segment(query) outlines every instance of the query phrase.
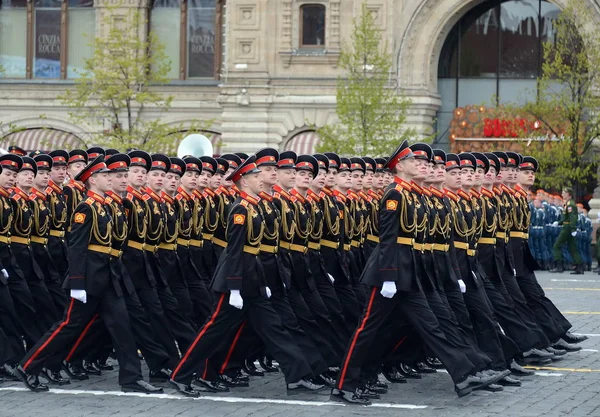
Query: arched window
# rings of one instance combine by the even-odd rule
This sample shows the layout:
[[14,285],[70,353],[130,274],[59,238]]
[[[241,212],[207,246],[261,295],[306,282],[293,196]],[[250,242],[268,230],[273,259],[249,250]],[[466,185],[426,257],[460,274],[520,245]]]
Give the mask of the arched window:
[[59,0],[0,0],[0,78],[34,78],[61,79],[77,77],[76,69],[83,69],[85,59],[91,57],[93,50],[90,45],[95,35],[95,13],[92,0],[70,0],[64,3]]
[[166,45],[166,52],[171,60],[171,70],[168,75],[172,79],[217,78],[221,61],[220,50],[221,26],[223,22],[225,0],[155,0],[152,7],[150,28],[160,41]]
[[324,5],[314,4],[306,4],[301,6],[300,11],[300,47],[305,48],[324,48],[325,44],[325,25],[326,9]]

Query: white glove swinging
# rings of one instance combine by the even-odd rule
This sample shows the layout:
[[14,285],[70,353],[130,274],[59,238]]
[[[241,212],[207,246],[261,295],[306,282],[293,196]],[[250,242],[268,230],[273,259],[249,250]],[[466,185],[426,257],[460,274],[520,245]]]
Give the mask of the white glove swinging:
[[229,302],[230,305],[238,309],[242,309],[243,307],[243,300],[240,294],[240,290],[231,290]]
[[397,291],[396,286],[394,281],[385,281],[383,284],[380,292],[383,297],[387,298],[391,298],[395,295]]
[[87,295],[85,290],[72,290],[74,289],[70,290],[70,294],[71,298],[75,299],[85,304],[87,301]]

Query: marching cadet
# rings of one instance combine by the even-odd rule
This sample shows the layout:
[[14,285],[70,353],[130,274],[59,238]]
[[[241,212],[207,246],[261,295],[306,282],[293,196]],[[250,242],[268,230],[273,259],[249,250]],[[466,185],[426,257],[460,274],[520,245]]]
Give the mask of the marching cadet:
[[[175,343],[175,339],[182,346],[188,346],[193,336],[176,335],[177,330],[183,332],[182,327],[179,322],[172,319],[178,313],[162,303],[159,294],[159,286],[157,282],[161,277],[156,277],[155,272],[148,258],[154,255],[154,246],[146,248],[146,242],[149,226],[148,205],[145,201],[152,197],[144,198],[144,194],[148,173],[152,167],[153,161],[149,154],[143,151],[135,150],[128,153],[130,159],[127,192],[123,202],[127,219],[128,228],[127,245],[123,248],[122,261],[131,279],[138,297],[146,312],[148,319],[161,343],[173,361],[179,356]],[[152,228],[158,227],[153,223]]]
[[359,324],[352,337],[337,379],[336,389],[332,391],[331,399],[361,405],[370,404],[369,400],[362,397],[358,391],[361,369],[379,329],[391,315],[396,321],[399,315],[411,323],[419,335],[446,367],[454,382],[458,396],[468,395],[474,388],[484,387],[500,379],[502,374],[486,375],[476,373],[473,365],[460,349],[448,341],[440,329],[436,318],[430,310],[415,273],[412,246],[416,230],[415,215],[415,204],[410,193],[411,187],[408,183],[417,172],[414,156],[405,140],[392,155],[386,164],[395,174],[394,184],[389,185],[381,202],[380,223],[380,244],[369,258],[362,279],[364,284],[370,287],[369,296]]
[[141,368],[135,344],[130,334],[128,316],[120,285],[111,272],[111,263],[117,262],[111,255],[111,214],[107,211],[104,194],[111,189],[111,182],[103,155],[100,155],[80,172],[74,179],[86,184],[88,191],[86,200],[78,205],[74,214],[69,241],[69,277],[65,284],[70,291],[71,300],[62,320],[56,323],[52,327],[25,356],[17,369],[17,373],[27,388],[35,392],[47,391],[48,387],[37,379],[41,369],[47,364],[56,363],[56,358],[64,355],[67,347],[75,341],[85,326],[97,312],[103,318],[113,339],[119,365],[119,382],[123,391],[130,392],[158,393],[163,391],[147,383],[142,379]]
[[366,208],[362,200],[356,191],[362,191],[363,178],[366,171],[365,162],[359,158],[353,157],[346,161],[349,167],[350,173],[350,182],[351,186],[346,191],[346,202],[350,215],[349,220],[352,226],[351,233],[350,250],[348,254],[348,262],[352,279],[352,287],[362,308],[366,299],[365,290],[359,280],[361,274],[364,267],[365,262],[363,258],[362,243],[364,233],[366,218],[365,214]]
[[219,215],[219,220],[213,236],[213,249],[215,253],[215,257],[217,262],[228,243],[225,241],[226,235],[227,221],[229,209],[233,201],[230,191],[227,187],[231,185],[225,180],[227,176],[241,164],[241,160],[236,155],[230,154],[228,159],[225,157],[228,155],[224,155],[220,158],[216,158],[219,164],[219,172],[222,172],[222,176],[219,187],[215,191],[216,197],[217,211]]
[[65,231],[68,223],[67,212],[67,207],[63,190],[63,185],[67,176],[67,162],[69,158],[68,152],[61,150],[56,150],[49,153],[52,158],[52,167],[50,171],[50,178],[46,192],[50,213],[50,227],[48,239],[48,251],[58,271],[62,283],[67,276],[68,272],[67,249],[65,238]]
[[0,369],[0,375],[6,379],[11,380],[17,379],[15,371],[18,362],[25,354],[22,337],[22,333],[29,348],[37,341],[39,331],[36,326],[35,310],[32,297],[26,284],[21,270],[16,264],[10,245],[10,230],[12,225],[14,213],[8,190],[14,187],[17,173],[22,165],[22,158],[14,154],[0,155],[0,328],[4,331],[5,355],[1,358]]
[[11,231],[11,247],[17,264],[22,271],[32,296],[36,313],[36,320],[42,328],[48,329],[59,316],[60,314],[48,290],[44,279],[44,275],[34,256],[31,246],[31,237],[36,219],[29,203],[29,194],[33,187],[34,179],[37,174],[37,165],[33,158],[24,156],[21,168],[16,178],[17,182],[11,193],[11,198],[14,203],[14,216]]
[[202,156],[200,159],[203,165],[203,169],[198,180],[198,190],[202,195],[204,204],[203,213],[202,238],[203,242],[202,251],[203,252],[202,265],[206,275],[208,286],[213,275],[217,260],[212,242],[214,234],[219,222],[219,216],[216,202],[217,196],[210,186],[213,176],[218,170],[218,165],[217,160],[209,156]]
[[363,183],[363,190],[359,193],[366,206],[365,216],[366,220],[363,248],[364,257],[365,261],[370,255],[379,242],[378,237],[378,215],[379,207],[378,202],[380,198],[376,191],[382,188],[382,174],[377,172],[378,166],[375,159],[368,157],[361,158],[365,161],[366,172]]
[[327,272],[334,278],[334,288],[342,306],[348,332],[352,333],[357,325],[360,313],[360,309],[357,297],[352,287],[352,283],[348,264],[347,253],[350,249],[350,232],[351,225],[347,208],[345,192],[337,188],[338,177],[345,182],[349,175],[349,169],[347,164],[343,163],[338,155],[333,153],[324,154],[329,160],[329,168],[327,180],[327,185],[323,187],[327,208],[324,214],[325,221],[323,233],[321,240],[321,251]]
[[67,215],[66,219],[67,225],[70,225],[72,221],[72,215],[79,203],[83,200],[85,191],[84,185],[74,179],[88,163],[88,155],[84,150],[76,149],[69,152],[69,156],[67,166],[67,173],[70,181],[64,186],[63,191],[66,207]]
[[60,318],[60,312],[64,311],[68,303],[67,297],[62,285],[65,276],[60,275],[53,258],[49,252],[49,239],[52,221],[50,201],[47,192],[50,191],[48,186],[50,177],[50,171],[53,165],[53,161],[50,155],[42,154],[38,154],[34,159],[37,165],[37,173],[34,179],[34,184],[30,191],[30,203],[33,221],[30,238],[31,242],[31,247],[33,256],[43,275],[45,283],[54,303],[56,310],[56,315],[53,319],[54,322]]
[[236,183],[240,192],[229,214],[227,237],[228,247],[220,259],[211,285],[217,296],[211,315],[204,325],[172,374],[171,384],[179,391],[188,396],[198,396],[198,392],[191,386],[192,378],[197,366],[216,352],[223,337],[236,331],[246,318],[268,348],[267,349],[278,361],[286,378],[289,392],[300,390],[314,391],[323,388],[304,379],[312,376],[311,369],[291,337],[282,325],[279,317],[268,301],[271,294],[261,269],[258,265],[258,256],[264,231],[264,225],[258,207],[258,194],[262,189],[262,182],[258,174],[254,155],[239,166],[228,178]]
[[575,262],[575,271],[570,275],[584,275],[583,262],[576,244],[576,237],[578,233],[577,227],[578,219],[578,210],[573,197],[573,190],[569,187],[564,187],[562,193],[562,197],[565,202],[564,208],[561,219],[555,225],[563,226],[553,246],[553,254],[556,264],[556,268],[550,271],[560,273],[564,272],[564,261],[562,252],[561,252],[563,245],[566,245],[573,261]]

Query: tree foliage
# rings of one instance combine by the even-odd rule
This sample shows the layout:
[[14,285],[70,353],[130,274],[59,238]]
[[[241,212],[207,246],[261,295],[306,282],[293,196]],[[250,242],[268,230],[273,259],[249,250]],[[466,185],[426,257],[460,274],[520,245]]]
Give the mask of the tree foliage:
[[172,135],[173,132],[204,130],[209,127],[210,122],[176,125],[163,122],[163,117],[171,108],[173,97],[163,94],[156,89],[157,85],[166,84],[170,81],[167,76],[172,63],[165,53],[165,46],[151,31],[146,38],[142,33],[148,24],[137,9],[131,9],[123,14],[118,5],[107,8],[102,27],[109,27],[107,33],[92,40],[93,55],[85,61],[84,69],[78,74],[74,87],[67,90],[60,98],[65,105],[71,109],[69,116],[75,123],[84,123],[90,126],[104,126],[102,131],[90,132],[92,144],[124,150],[134,147],[143,149],[149,152],[161,151],[173,153],[175,140],[182,135]]
[[[598,112],[600,108],[600,99],[597,88],[600,81],[600,36],[592,10],[581,0],[571,0],[554,23],[555,36],[543,44],[543,57],[542,72],[537,81],[537,100],[514,108],[515,113],[527,114],[535,118],[543,129],[552,134],[526,142],[524,152],[537,158],[540,164],[537,180],[541,187],[558,188],[567,185],[572,185],[580,191],[594,174],[597,160],[594,145],[600,135],[600,120]],[[524,136],[532,136],[531,132],[526,132]]]
[[345,155],[370,155],[374,156],[389,155],[403,139],[412,137],[415,132],[405,127],[406,112],[412,101],[401,96],[395,84],[391,82],[394,78],[392,71],[392,56],[389,52],[387,42],[383,42],[381,33],[375,23],[370,10],[363,2],[359,18],[353,20],[353,28],[350,45],[342,45],[339,64],[344,73],[337,81],[336,108],[339,123],[318,129],[322,142],[317,148],[318,151],[333,151]]

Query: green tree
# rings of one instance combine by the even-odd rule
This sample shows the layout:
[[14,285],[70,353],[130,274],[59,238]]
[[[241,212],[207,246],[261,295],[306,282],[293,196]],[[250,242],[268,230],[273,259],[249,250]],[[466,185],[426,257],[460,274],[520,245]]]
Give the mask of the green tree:
[[148,26],[138,10],[131,10],[122,15],[120,11],[119,19],[113,19],[119,5],[109,7],[101,27],[105,26],[109,28],[107,35],[94,38],[92,43],[93,51],[91,58],[85,60],[84,68],[78,75],[74,87],[67,90],[60,98],[64,104],[72,110],[68,115],[75,123],[85,123],[89,126],[103,125],[104,130],[99,132],[91,132],[91,143],[101,146],[111,147],[121,150],[133,147],[140,148],[150,152],[160,151],[174,154],[175,142],[183,136],[172,132],[191,131],[198,131],[208,128],[211,122],[176,125],[164,123],[163,118],[170,109],[174,97],[163,94],[156,89],[156,85],[169,83],[167,75],[172,64],[165,52],[165,45],[158,40],[155,34],[150,32],[146,38],[139,32]]
[[[530,116],[539,122],[541,128],[552,133],[544,137],[525,142],[523,152],[536,157],[540,164],[537,181],[541,187],[558,188],[567,185],[573,185],[579,195],[595,172],[597,159],[594,144],[600,136],[600,97],[597,90],[600,79],[600,36],[593,10],[581,0],[571,0],[554,23],[555,35],[543,44],[543,57],[542,72],[537,81],[537,99],[522,106],[513,106],[513,112]],[[523,136],[536,136],[529,129]]]
[[406,112],[412,101],[400,95],[394,80],[392,55],[388,52],[388,43],[382,41],[382,36],[374,21],[371,12],[363,2],[359,18],[353,20],[353,27],[350,45],[342,45],[339,64],[344,73],[337,79],[336,108],[339,123],[318,129],[318,133],[322,140],[317,148],[318,152],[331,151],[346,155],[363,155],[380,156],[389,155],[403,139],[412,137],[415,132],[405,127]]

